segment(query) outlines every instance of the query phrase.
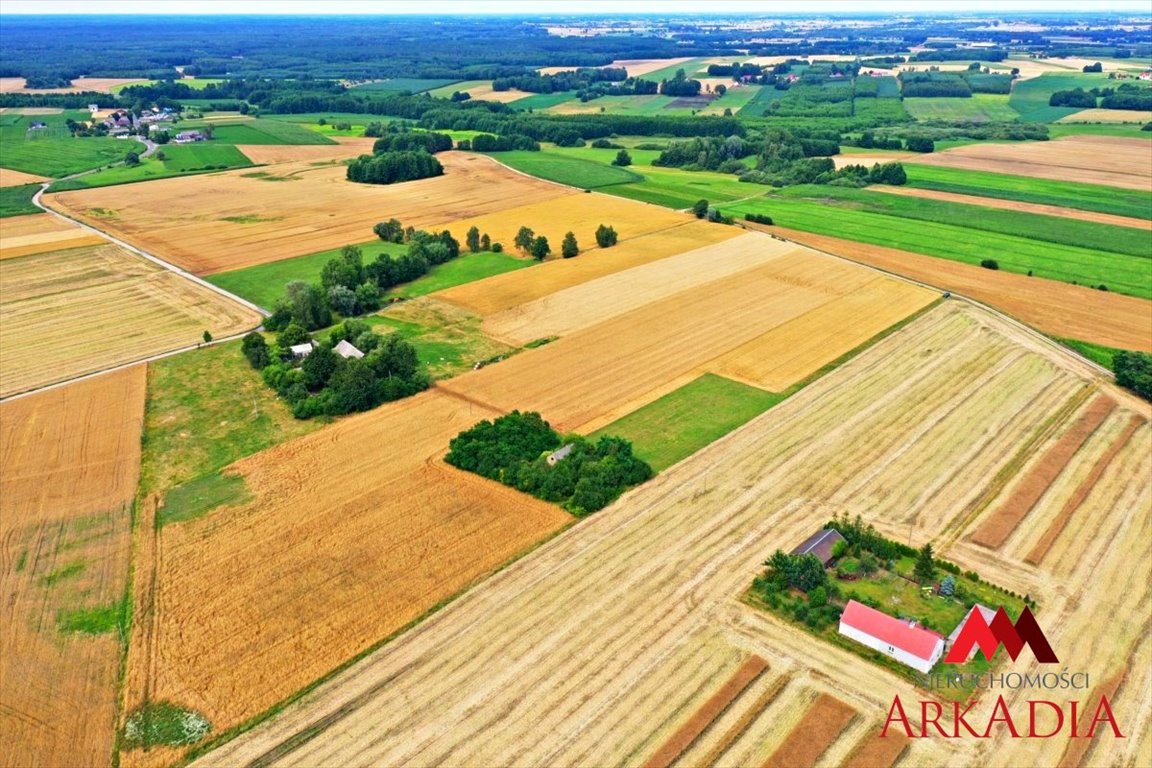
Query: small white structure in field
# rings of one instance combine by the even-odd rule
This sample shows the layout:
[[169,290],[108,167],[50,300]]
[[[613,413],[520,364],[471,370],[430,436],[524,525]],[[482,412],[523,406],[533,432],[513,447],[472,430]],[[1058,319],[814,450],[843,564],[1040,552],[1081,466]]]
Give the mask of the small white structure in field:
[[[950,648],[955,642],[963,628],[973,613],[978,610],[982,615],[986,624],[990,625],[997,612],[979,604],[974,604],[972,608],[959,623],[947,639],[946,644],[946,648]],[[971,660],[977,650],[978,646],[974,644],[971,649],[966,660]]]
[[344,358],[360,359],[364,357],[364,353],[346,340],[341,340],[333,349],[334,352]]
[[560,461],[567,457],[573,451],[573,444],[568,444],[551,453],[546,460],[549,465],[553,466]]
[[869,607],[854,600],[850,600],[841,616],[839,633],[888,656],[922,673],[928,673],[944,653],[945,641],[941,635],[918,626],[915,622],[901,620]]
[[311,354],[314,348],[313,342],[309,341],[309,342],[291,346],[290,348],[293,358],[298,359],[302,359]]

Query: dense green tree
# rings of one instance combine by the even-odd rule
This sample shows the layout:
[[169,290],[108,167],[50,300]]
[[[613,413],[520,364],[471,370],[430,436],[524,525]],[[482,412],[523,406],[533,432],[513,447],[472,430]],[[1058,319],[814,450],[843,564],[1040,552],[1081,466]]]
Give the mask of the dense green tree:
[[298,280],[289,282],[285,287],[285,296],[280,300],[289,313],[293,321],[302,326],[307,330],[312,330],[326,326],[331,323],[331,314],[326,302],[326,296],[321,286],[313,285]]
[[326,385],[339,366],[342,360],[327,344],[322,344],[305,357],[301,366],[303,374],[303,382],[307,389],[314,391],[321,389]]
[[530,250],[531,255],[538,261],[543,261],[551,252],[550,244],[544,235],[539,235],[532,242]]
[[471,253],[478,253],[481,249],[481,241],[479,228],[474,225],[469,228],[466,234],[466,243],[468,248]]
[[626,167],[632,165],[632,158],[626,149],[620,149],[616,156],[612,162],[612,165],[620,167]]
[[255,330],[245,336],[242,341],[242,352],[253,368],[260,371],[270,363],[270,357],[268,347],[263,335]]
[[386,242],[398,243],[402,243],[404,239],[404,232],[402,224],[399,220],[393,218],[385,222],[377,223],[373,228],[374,233],[382,240]]
[[595,237],[598,247],[603,248],[611,247],[617,243],[618,236],[616,231],[613,227],[601,224],[596,230]]
[[702,219],[706,216],[710,206],[708,200],[704,199],[700,199],[693,205],[692,210],[697,219]]
[[514,239],[514,244],[518,249],[527,254],[530,252],[535,239],[535,234],[533,230],[526,226],[521,226],[518,231]]
[[919,550],[914,569],[914,576],[921,582],[931,582],[935,577],[935,565],[933,549],[931,543],[927,543]]
[[492,250],[492,242],[490,236],[485,232],[480,239],[480,251],[488,251]]
[[342,248],[340,255],[328,261],[322,269],[321,274],[321,284],[327,290],[339,286],[349,290],[353,290],[364,281],[365,275],[361,249],[354,245],[347,245]]
[[564,236],[561,247],[561,254],[564,259],[572,258],[578,255],[580,251],[577,241],[573,232],[569,231]]
[[277,335],[277,343],[280,348],[286,350],[290,347],[308,342],[310,337],[307,331],[303,326],[293,320]]
[[339,314],[346,317],[358,314],[357,305],[356,293],[352,290],[342,285],[336,285],[328,289],[327,300],[330,307]]
[[381,305],[381,298],[380,291],[375,282],[367,281],[356,287],[355,292],[355,296],[358,312],[362,314],[375,311],[379,309]]
[[1113,368],[1118,384],[1135,392],[1145,399],[1152,400],[1152,354],[1130,351],[1119,351],[1113,357]]

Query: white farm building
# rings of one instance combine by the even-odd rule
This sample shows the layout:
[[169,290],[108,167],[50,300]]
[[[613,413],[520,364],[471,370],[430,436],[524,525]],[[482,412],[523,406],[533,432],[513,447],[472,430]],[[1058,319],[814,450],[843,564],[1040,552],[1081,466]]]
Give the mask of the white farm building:
[[944,653],[945,640],[941,635],[918,626],[913,622],[898,619],[850,599],[841,617],[839,628],[841,634],[882,653],[922,673],[928,673]]

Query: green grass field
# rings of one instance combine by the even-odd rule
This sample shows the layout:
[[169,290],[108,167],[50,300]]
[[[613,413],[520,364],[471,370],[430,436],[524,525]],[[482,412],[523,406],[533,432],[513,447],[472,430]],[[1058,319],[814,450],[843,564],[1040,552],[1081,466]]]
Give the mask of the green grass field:
[[217,472],[187,482],[173,488],[165,495],[162,506],[157,510],[156,524],[161,527],[166,524],[180,522],[196,518],[224,504],[234,505],[249,500],[251,496],[243,477],[236,475],[223,475]]
[[500,356],[515,354],[516,349],[490,339],[481,332],[481,317],[467,313],[442,312],[439,308],[416,307],[416,302],[404,302],[362,319],[366,320],[379,334],[397,333],[416,348],[418,360],[435,379],[449,378],[472,369],[476,362]]
[[[203,90],[208,84],[219,84],[226,81],[222,78],[182,78],[177,82],[186,85],[195,90]],[[117,94],[124,89],[132,86],[141,85],[154,85],[161,81],[151,80],[142,80],[136,82],[113,86],[109,90],[112,94]]]
[[1112,371],[1115,355],[1123,350],[1118,349],[1079,340],[1056,337],[1057,341],[1073,350],[1082,356]]
[[1016,121],[1020,114],[1009,105],[1009,97],[1005,95],[977,93],[970,98],[908,98],[903,103],[908,113],[917,120],[950,120],[987,122],[988,121]]
[[1152,240],[1147,231],[1093,222],[937,200],[887,194],[863,189],[809,185],[785,188],[779,194],[783,196],[814,200],[836,206],[937,223],[955,224],[972,229],[1013,235],[1059,244],[1106,251],[1152,260]]
[[1055,91],[1068,90],[1081,87],[1086,90],[1098,86],[1108,85],[1107,75],[1102,73],[1080,73],[1058,74],[1046,73],[1038,77],[1015,82],[1009,100],[1010,106],[1019,114],[1021,119],[1027,122],[1054,122],[1060,118],[1079,112],[1078,108],[1052,107],[1048,106],[1049,98]]
[[537,262],[506,253],[479,252],[474,254],[464,253],[454,260],[433,267],[427,274],[409,283],[394,287],[386,295],[413,298],[496,275],[533,266]]
[[[590,159],[544,151],[535,152],[527,151],[493,153],[492,156],[499,161],[526,173],[556,182],[585,189],[591,189],[610,185],[640,181],[643,177],[639,174],[628,169],[613,166]],[[601,150],[615,154],[619,150]]]
[[[71,111],[59,114],[28,116],[16,114],[0,114],[0,164],[7,168],[49,177],[59,177],[121,161],[131,151],[143,151],[143,144],[132,140],[121,140],[105,137],[71,138],[65,126],[65,119],[86,120],[91,118],[87,111]],[[32,129],[31,125],[38,122],[46,123],[44,128]]]
[[770,215],[779,226],[844,238],[977,265],[984,259],[995,259],[1003,270],[1025,274],[1030,271],[1040,277],[1091,286],[1104,284],[1111,290],[1152,300],[1152,259],[1036,240],[1015,235],[971,229],[960,224],[938,223],[838,206],[833,214],[826,202],[778,196],[746,201],[729,206],[724,212],[740,214],[753,213]]
[[139,165],[130,167],[122,165],[54,184],[50,191],[56,192],[138,182],[232,168],[250,167],[254,164],[235,146],[210,142],[179,145],[170,144],[161,146],[157,153],[164,153],[165,160],[160,160],[155,156],[142,158]]
[[263,382],[258,372],[252,369],[240,351],[240,341],[233,341],[185,353],[149,363],[140,484],[140,495],[164,492],[174,487],[211,474],[239,458],[319,428],[325,419],[295,420],[287,406]]
[[769,392],[712,374],[705,375],[602,428],[589,437],[595,439],[606,434],[621,437],[632,442],[636,455],[645,460],[658,472],[673,465],[784,400],[784,395]]
[[[659,114],[674,101],[673,97],[661,95],[612,95],[601,97],[582,105],[592,113],[600,113],[619,115],[648,115]],[[567,114],[564,110],[553,107],[549,111],[553,113]],[[520,102],[513,102],[514,106],[521,106]]]
[[529,110],[545,110],[556,105],[564,103],[573,99],[575,91],[563,91],[546,94],[528,94],[521,98],[509,103],[516,109]]
[[[208,281],[269,310],[273,308],[275,301],[283,295],[285,285],[291,281],[319,282],[321,271],[326,263],[340,254],[340,248],[325,251],[207,276]],[[362,251],[364,263],[374,261],[379,254],[386,253],[399,256],[405,252],[407,246],[375,240],[358,244]],[[244,223],[236,223],[235,226],[242,227]]]
[[[443,88],[459,82],[448,78],[434,79],[410,78],[394,78],[386,80],[366,83],[352,87],[351,91],[384,91],[397,92],[408,91],[412,93],[419,93]],[[447,95],[451,96],[451,90]]]
[[31,203],[32,198],[41,186],[34,183],[25,185],[5,187],[0,187],[0,218],[39,213],[40,209]]
[[986,172],[909,164],[905,166],[909,186],[942,191],[1059,206],[1152,220],[1152,194],[1139,190],[1133,190],[1069,181],[1061,181]]
[[323,135],[294,123],[263,118],[261,119],[234,124],[214,124],[213,133],[213,141],[220,143],[248,145],[309,145],[334,144],[335,142]]
[[1142,124],[1081,123],[1056,123],[1049,125],[1049,134],[1052,139],[1062,138],[1067,136],[1084,135],[1114,136],[1132,138],[1140,138],[1152,142],[1152,131],[1141,131]]

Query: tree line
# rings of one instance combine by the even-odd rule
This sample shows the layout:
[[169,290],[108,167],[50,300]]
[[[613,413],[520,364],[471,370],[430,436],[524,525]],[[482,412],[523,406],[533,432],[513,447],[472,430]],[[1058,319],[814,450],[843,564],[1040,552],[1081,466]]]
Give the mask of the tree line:
[[631,443],[621,438],[606,436],[594,441],[576,435],[560,436],[539,413],[514,411],[493,420],[481,422],[452,439],[446,460],[449,464],[499,482],[547,501],[557,503],[576,516],[584,516],[607,506],[629,488],[644,482],[654,475],[651,467],[633,454]]

